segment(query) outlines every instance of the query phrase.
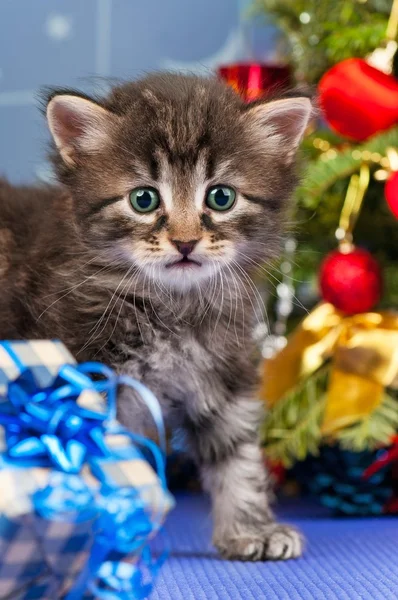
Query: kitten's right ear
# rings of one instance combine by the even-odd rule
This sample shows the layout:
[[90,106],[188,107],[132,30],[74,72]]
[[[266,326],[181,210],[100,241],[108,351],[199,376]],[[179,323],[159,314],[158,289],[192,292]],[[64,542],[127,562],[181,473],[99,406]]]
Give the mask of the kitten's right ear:
[[289,164],[293,161],[296,151],[305,131],[313,112],[313,108],[309,97],[293,97],[267,102],[260,102],[246,106],[244,115],[250,124],[254,136],[262,143],[267,144],[281,155],[283,162]]
[[108,140],[112,124],[118,117],[93,101],[76,95],[61,93],[52,96],[47,104],[46,115],[51,134],[63,160],[68,166],[74,166],[77,152],[90,153],[98,151]]

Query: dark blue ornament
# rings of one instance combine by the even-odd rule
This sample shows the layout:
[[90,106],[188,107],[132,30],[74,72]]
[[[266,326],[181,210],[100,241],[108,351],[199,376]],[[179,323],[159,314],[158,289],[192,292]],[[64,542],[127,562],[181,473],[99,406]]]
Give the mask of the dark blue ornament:
[[363,477],[364,471],[378,458],[378,452],[367,451],[355,452],[344,450],[338,445],[321,447],[319,456],[311,456],[295,465],[292,470],[293,476],[303,487],[306,492],[315,497],[335,514],[355,516],[378,515],[382,514],[387,501],[393,496],[393,483],[391,469],[387,468],[379,471],[367,479]]

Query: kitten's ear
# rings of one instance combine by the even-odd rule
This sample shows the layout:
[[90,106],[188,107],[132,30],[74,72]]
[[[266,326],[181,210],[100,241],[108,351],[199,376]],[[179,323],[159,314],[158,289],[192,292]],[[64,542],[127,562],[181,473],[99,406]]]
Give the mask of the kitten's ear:
[[55,143],[64,162],[70,166],[74,166],[76,153],[81,152],[92,153],[100,149],[108,139],[112,123],[118,117],[95,102],[79,96],[68,94],[58,94],[49,99],[46,111],[48,124]]
[[256,133],[260,140],[269,145],[272,143],[276,152],[282,153],[286,164],[292,163],[299,144],[303,136],[310,119],[313,110],[311,102],[307,97],[294,97],[273,101],[267,103],[257,104],[247,108],[245,117],[250,119],[254,133]]

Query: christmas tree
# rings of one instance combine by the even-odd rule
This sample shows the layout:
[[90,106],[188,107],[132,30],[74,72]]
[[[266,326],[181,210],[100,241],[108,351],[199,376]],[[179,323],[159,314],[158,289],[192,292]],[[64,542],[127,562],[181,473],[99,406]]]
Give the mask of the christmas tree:
[[[294,258],[290,255],[272,276],[277,278],[284,273],[284,282],[270,309],[290,334],[286,340],[274,326],[272,343],[264,342],[264,375],[262,395],[269,407],[264,433],[266,453],[270,459],[290,467],[305,460],[307,474],[313,466],[315,484],[327,504],[343,512],[371,513],[387,510],[385,502],[392,494],[391,471],[383,481],[383,494],[376,496],[384,475],[378,474],[374,481],[363,485],[361,474],[381,450],[396,445],[398,426],[398,313],[398,145],[398,57],[396,40],[398,29],[398,0],[255,0],[255,11],[275,23],[281,33],[281,46],[299,84],[317,88],[321,113],[303,143],[304,175],[296,194],[292,218],[296,250]],[[289,315],[283,295],[295,295],[296,305]]]

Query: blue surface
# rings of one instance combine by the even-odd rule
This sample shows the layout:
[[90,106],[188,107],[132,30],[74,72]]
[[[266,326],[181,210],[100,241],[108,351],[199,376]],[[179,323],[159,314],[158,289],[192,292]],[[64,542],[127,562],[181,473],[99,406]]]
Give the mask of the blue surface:
[[177,496],[177,506],[167,520],[167,530],[171,546],[171,555],[161,571],[151,600],[298,600],[398,600],[398,518],[390,517],[357,519],[349,518],[331,518],[321,507],[306,505],[290,505],[280,506],[277,511],[281,520],[296,524],[307,537],[307,549],[303,558],[293,561],[273,563],[252,563],[228,562],[219,559],[210,543],[211,531],[210,509],[207,501],[199,496]]

